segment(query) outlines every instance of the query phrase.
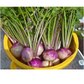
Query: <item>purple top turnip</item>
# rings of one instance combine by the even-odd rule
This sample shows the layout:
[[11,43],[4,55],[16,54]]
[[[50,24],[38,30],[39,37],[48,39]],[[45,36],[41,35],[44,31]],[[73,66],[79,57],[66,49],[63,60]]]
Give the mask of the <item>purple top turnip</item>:
[[27,47],[26,47],[22,50],[21,55],[21,56],[24,62],[28,62],[31,61],[33,57],[33,53],[32,49],[31,49]]
[[58,55],[59,59],[65,60],[66,59],[71,56],[72,53],[70,49],[62,48],[58,51]]
[[51,61],[55,60],[58,56],[57,52],[54,50],[50,49],[45,51],[44,50],[43,57],[46,61]]
[[23,46],[19,43],[15,43],[10,49],[11,53],[17,58],[19,58],[21,56],[21,52],[23,48]]
[[42,63],[40,59],[33,59],[28,63],[33,67],[42,67]]

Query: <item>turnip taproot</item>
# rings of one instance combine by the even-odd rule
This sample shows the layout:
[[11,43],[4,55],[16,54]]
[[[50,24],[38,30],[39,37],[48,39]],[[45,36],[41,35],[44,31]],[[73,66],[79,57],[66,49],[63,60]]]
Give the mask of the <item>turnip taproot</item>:
[[44,48],[42,44],[39,44],[38,50],[37,54],[38,56],[42,54],[44,50]]
[[61,61],[59,58],[56,58],[52,63],[52,65],[56,65],[62,62]]
[[21,53],[21,56],[24,62],[28,62],[32,60],[33,56],[33,52],[32,49],[31,49],[27,47],[23,48],[23,49]]
[[48,67],[49,65],[49,61],[42,61],[42,67]]
[[65,60],[66,59],[71,56],[72,53],[70,49],[62,48],[58,51],[58,55],[59,59]]
[[43,54],[43,58],[47,61],[51,61],[55,60],[58,56],[57,52],[55,50],[51,49],[44,51]]
[[42,61],[42,67],[48,67],[52,66],[52,61]]
[[40,59],[33,59],[28,63],[33,67],[42,67],[42,63]]
[[13,45],[10,49],[11,53],[17,58],[19,58],[21,56],[21,52],[23,48],[23,47],[20,43],[17,43],[13,44]]

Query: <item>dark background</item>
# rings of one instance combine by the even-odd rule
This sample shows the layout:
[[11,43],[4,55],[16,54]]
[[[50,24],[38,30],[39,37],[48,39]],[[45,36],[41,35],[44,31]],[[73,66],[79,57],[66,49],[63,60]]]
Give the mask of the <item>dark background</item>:
[[79,40],[79,49],[82,53],[84,57],[83,49],[84,43],[83,44],[83,39],[82,38],[78,36]]

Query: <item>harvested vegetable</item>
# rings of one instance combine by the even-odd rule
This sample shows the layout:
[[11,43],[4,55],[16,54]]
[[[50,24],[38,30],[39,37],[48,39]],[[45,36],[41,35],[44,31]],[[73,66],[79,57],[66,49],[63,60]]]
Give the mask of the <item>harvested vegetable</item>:
[[70,49],[61,48],[58,52],[58,55],[59,59],[65,60],[66,59],[72,55],[72,53]]
[[61,60],[58,58],[56,58],[52,63],[53,66],[61,63]]
[[38,56],[42,54],[44,50],[44,48],[42,44],[39,44],[38,50],[37,54]]
[[21,56],[21,52],[23,48],[23,46],[19,43],[15,43],[10,49],[11,53],[17,58],[19,58]]
[[48,67],[49,65],[49,61],[42,61],[42,67]]
[[58,56],[57,52],[54,50],[50,50],[52,49],[44,51],[43,56],[43,58],[47,61],[51,61],[55,60]]
[[21,53],[21,56],[24,62],[28,62],[32,60],[33,58],[33,52],[30,48],[27,47],[23,48],[23,49]]
[[[72,39],[72,35],[75,26],[76,27],[77,27],[76,22],[77,21],[78,23],[78,19],[80,19],[82,15],[81,16],[80,11],[79,13],[80,8],[70,7],[10,7],[6,8],[2,7],[1,11],[2,11],[1,17],[2,19],[2,23],[0,27],[5,33],[9,38],[13,44],[13,45],[10,50],[13,55],[17,58],[20,58],[21,56],[21,62],[26,63],[27,63],[27,65],[34,67],[49,67],[54,66],[60,63],[61,63],[61,59],[63,61],[70,57],[72,55],[72,51],[69,48]],[[42,41],[42,45],[41,43]]]
[[[48,24],[49,23],[49,25],[47,25],[47,28],[45,29],[45,27],[44,28],[41,28],[41,30],[44,30],[45,29],[44,33],[43,33],[42,39],[44,43],[44,46],[45,46],[45,51],[43,52],[43,58],[44,58],[44,60],[49,61],[49,65],[48,66],[51,66],[52,65],[52,61],[55,60],[58,57],[58,55],[56,50],[59,49],[61,47],[61,44],[60,44],[60,37],[59,37],[60,36],[60,28],[58,29],[59,26],[58,26],[59,20],[60,20],[60,13],[57,19],[57,16],[56,17],[54,17],[54,19],[51,17],[51,15],[49,16],[49,19],[51,17],[51,19],[49,21],[46,21],[46,23],[45,24]],[[49,37],[47,38],[47,36]],[[48,65],[48,62],[47,62]],[[56,21],[58,21],[56,22]],[[44,25],[43,26],[44,26]],[[41,31],[42,32],[42,31]],[[59,44],[60,44],[60,45]],[[45,62],[44,62],[45,63]]]
[[42,67],[42,63],[40,59],[33,59],[28,63],[33,67]]
[[42,61],[42,67],[48,67],[52,66],[52,62],[50,61]]

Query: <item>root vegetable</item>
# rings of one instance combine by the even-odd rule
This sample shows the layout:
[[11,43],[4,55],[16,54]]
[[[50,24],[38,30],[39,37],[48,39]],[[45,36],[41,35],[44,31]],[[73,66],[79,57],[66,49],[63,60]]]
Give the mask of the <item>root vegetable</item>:
[[43,58],[47,61],[51,61],[55,60],[58,56],[57,52],[55,50],[49,49],[50,50],[46,50],[43,54]]
[[42,61],[42,67],[48,67],[52,66],[52,62],[48,61]]
[[42,67],[48,67],[49,65],[49,61],[42,61]]
[[42,44],[39,44],[38,50],[37,54],[38,56],[42,54],[44,50],[44,48]]
[[28,63],[33,67],[42,67],[42,63],[40,59],[33,59]]
[[70,57],[72,53],[70,49],[62,48],[58,51],[58,55],[59,59],[65,60],[69,57]]
[[24,62],[28,62],[32,60],[33,56],[33,52],[32,49],[31,49],[27,47],[23,48],[23,49],[21,53],[21,56]]
[[56,65],[62,62],[61,61],[59,58],[56,58],[52,63],[52,65]]
[[10,49],[10,50],[14,57],[15,56],[17,58],[19,58],[21,56],[21,52],[23,48],[23,46],[19,43],[15,43]]

